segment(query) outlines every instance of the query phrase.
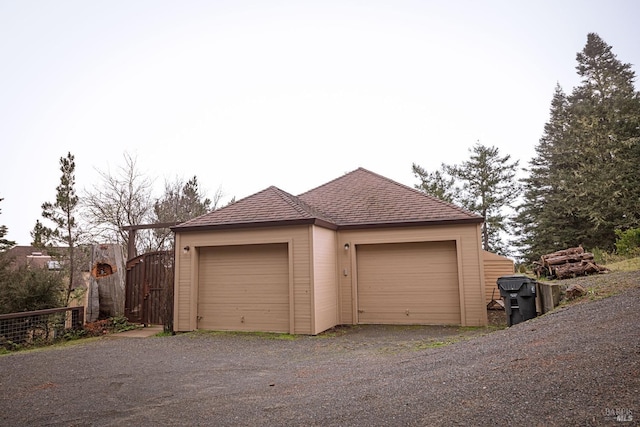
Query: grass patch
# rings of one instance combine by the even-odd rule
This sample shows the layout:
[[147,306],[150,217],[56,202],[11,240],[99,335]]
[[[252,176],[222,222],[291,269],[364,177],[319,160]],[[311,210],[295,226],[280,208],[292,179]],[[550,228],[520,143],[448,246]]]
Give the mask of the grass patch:
[[44,345],[34,346],[19,346],[12,350],[10,350],[0,347],[0,357],[5,356],[10,354],[21,353],[30,353],[53,350],[66,348],[87,343],[93,342],[101,339],[101,337],[86,337],[86,338],[70,340],[63,340],[48,344]]
[[424,350],[444,347],[454,343],[455,342],[460,341],[458,340],[448,340],[444,341],[436,340],[431,340],[429,341],[417,343],[413,346],[414,350]]
[[[19,344],[4,340],[0,342],[0,354],[5,354],[9,352],[22,351],[32,351],[37,349],[62,347],[71,342],[80,341],[86,342],[89,338],[100,337],[106,335],[130,330],[140,328],[140,325],[130,324],[124,316],[118,316],[110,318],[84,324],[82,329],[75,330],[71,329],[60,331],[52,332],[51,338],[30,340]],[[46,328],[52,328],[52,325],[47,325]]]
[[153,337],[162,337],[173,336],[174,334],[173,332],[163,331],[161,332],[156,333],[158,334],[153,335]]
[[[473,336],[481,335],[480,336],[507,328],[506,322],[500,324],[490,324],[486,326],[476,326],[460,327],[459,330],[461,333]],[[505,316],[504,311],[498,311],[503,316]]]
[[459,334],[455,336],[449,336],[445,339],[438,339],[436,338],[425,341],[421,341],[413,344],[412,347],[413,350],[425,350],[439,348],[451,345],[463,341],[469,340],[480,336],[484,336],[493,332],[506,328],[506,326],[493,326],[465,326],[457,328]]
[[[640,288],[640,269],[636,268],[629,270],[613,270],[609,273],[587,276],[558,281],[557,282],[561,287],[563,294],[565,289],[573,284],[577,284],[585,288],[586,294],[580,297],[569,300],[563,298],[558,307],[564,307],[579,303],[590,301],[595,301],[613,296],[634,288]],[[611,268],[611,266],[606,267]]]
[[609,264],[604,265],[612,271],[624,271],[622,272],[635,271],[640,270],[640,257],[636,257],[634,258],[628,259],[616,262]]
[[314,336],[314,338],[333,338],[343,336],[350,332],[357,331],[360,327],[360,325],[338,325],[334,327],[324,331]]
[[[462,326],[458,327],[458,331],[462,333],[471,332],[469,333],[480,332],[478,333],[492,332],[496,330],[503,329],[503,327],[501,326],[490,325],[486,326]],[[499,312],[503,313],[503,311]]]

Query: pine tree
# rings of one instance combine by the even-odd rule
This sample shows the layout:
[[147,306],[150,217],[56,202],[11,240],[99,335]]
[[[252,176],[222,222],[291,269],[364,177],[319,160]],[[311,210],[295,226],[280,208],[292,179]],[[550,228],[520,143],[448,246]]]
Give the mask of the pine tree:
[[544,133],[536,149],[536,156],[530,163],[530,176],[524,180],[524,202],[519,208],[517,220],[522,234],[520,243],[530,261],[542,254],[572,246],[582,245],[587,248],[613,249],[616,237],[615,230],[632,228],[640,223],[640,179],[637,170],[640,163],[640,98],[633,85],[635,76],[630,64],[625,64],[618,60],[610,47],[596,34],[591,33],[583,50],[577,54],[577,71],[582,81],[567,97],[558,86],[552,100],[550,121],[545,125]]
[[[8,249],[15,245],[15,242],[7,239],[5,239],[5,237],[8,231],[8,228],[4,225],[0,225],[0,252],[3,252]],[[3,198],[0,198],[0,202],[4,200]],[[0,212],[1,214],[1,209]]]
[[633,146],[637,146],[640,135],[640,100],[633,84],[635,76],[630,64],[625,64],[618,60],[610,47],[596,34],[590,33],[584,50],[577,54],[577,72],[582,79],[581,85],[575,88],[569,99],[571,105],[574,142],[580,149],[581,157],[574,174],[574,184],[581,187],[581,191],[574,191],[574,197],[580,196],[587,202],[580,205],[584,217],[588,219],[586,228],[590,230],[584,243],[590,247],[598,246],[612,250],[615,242],[615,228],[637,225],[640,205],[637,196],[637,186],[633,185],[630,173],[637,176],[637,162],[633,172],[628,169],[631,165],[627,164],[633,154]]
[[536,155],[531,161],[528,169],[529,175],[522,180],[523,188],[523,201],[517,208],[517,214],[514,221],[521,237],[515,244],[526,254],[529,261],[536,259],[543,254],[567,247],[573,240],[573,233],[565,224],[577,221],[576,212],[572,210],[572,204],[566,201],[566,180],[559,175],[565,169],[572,170],[570,150],[566,149],[568,138],[569,116],[567,96],[559,85],[557,85],[551,102],[550,121],[544,125],[544,133],[536,148]]
[[497,147],[486,147],[478,142],[470,150],[471,154],[470,158],[459,166],[450,167],[451,174],[462,183],[460,200],[463,206],[471,211],[479,214],[485,218],[482,227],[482,244],[484,250],[501,253],[508,253],[500,233],[506,232],[509,222],[505,209],[511,207],[511,203],[519,196],[519,187],[515,179],[515,175],[518,168],[519,161],[511,162],[511,155],[501,156]]
[[[153,222],[158,223],[182,222],[207,213],[216,207],[222,195],[220,188],[216,194],[213,202],[201,192],[198,181],[196,176],[195,176],[185,183],[181,180],[165,184],[165,195],[154,203],[154,217]],[[171,233],[169,229],[158,229],[154,231],[154,248],[149,249],[159,250],[167,248],[167,240]]]
[[450,167],[443,163],[438,171],[430,172],[414,162],[412,168],[414,176],[420,180],[420,183],[415,185],[415,188],[446,202],[451,203],[456,203],[460,196],[460,192],[456,184],[455,178],[449,174]]
[[413,173],[421,182],[414,187],[445,202],[457,204],[486,218],[482,227],[482,245],[485,250],[506,254],[508,250],[502,236],[509,226],[510,219],[506,212],[513,201],[519,196],[519,185],[515,180],[515,174],[518,167],[518,161],[510,162],[510,154],[502,158],[497,147],[486,147],[478,142],[470,150],[470,158],[459,165],[450,165],[442,164],[439,170],[431,173],[415,163],[412,166]]
[[[80,231],[74,215],[78,205],[78,198],[75,191],[75,163],[73,154],[68,153],[67,157],[60,157],[60,169],[62,173],[59,184],[56,188],[56,202],[45,202],[42,206],[42,216],[54,224],[54,228],[45,227],[37,222],[34,233],[38,230],[37,239],[34,235],[34,241],[39,239],[41,243],[45,243],[50,246],[54,244],[66,246],[67,259],[68,283],[66,287],[65,305],[68,305],[76,280],[75,251],[80,239]],[[42,237],[46,237],[46,242],[42,242]]]

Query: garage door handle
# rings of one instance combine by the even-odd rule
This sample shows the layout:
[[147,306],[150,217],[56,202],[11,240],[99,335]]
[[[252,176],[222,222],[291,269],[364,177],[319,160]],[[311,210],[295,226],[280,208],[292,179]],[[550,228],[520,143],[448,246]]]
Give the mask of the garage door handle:
[[364,313],[364,310],[359,309],[358,312],[359,313]]

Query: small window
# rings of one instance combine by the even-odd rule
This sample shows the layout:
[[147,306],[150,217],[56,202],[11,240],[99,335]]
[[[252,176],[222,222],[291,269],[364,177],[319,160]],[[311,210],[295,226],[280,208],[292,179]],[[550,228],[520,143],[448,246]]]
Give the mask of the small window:
[[50,270],[61,270],[61,265],[59,261],[53,260],[49,260],[51,261],[47,261],[47,268]]

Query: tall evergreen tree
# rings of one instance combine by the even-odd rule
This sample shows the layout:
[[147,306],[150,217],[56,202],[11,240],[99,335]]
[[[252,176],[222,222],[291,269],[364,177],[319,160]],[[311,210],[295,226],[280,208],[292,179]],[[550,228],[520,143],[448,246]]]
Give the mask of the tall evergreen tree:
[[36,223],[33,229],[30,233],[32,240],[31,245],[37,248],[44,248],[46,245],[49,238],[47,234],[51,231],[46,227],[38,220],[36,220]]
[[530,163],[530,175],[525,181],[524,203],[520,206],[517,221],[522,232],[521,245],[530,260],[563,247],[582,245],[588,248],[598,247],[609,250],[614,248],[616,229],[627,229],[638,225],[640,221],[640,179],[637,170],[640,159],[640,98],[634,87],[635,75],[630,66],[618,60],[610,47],[596,34],[591,33],[583,50],[577,54],[577,71],[582,80],[568,97],[558,87],[552,101],[550,122],[545,125],[544,133],[536,149],[536,155]]
[[635,74],[629,65],[618,60],[608,45],[596,34],[590,33],[584,50],[577,54],[577,72],[582,79],[581,85],[575,88],[570,98],[573,110],[576,142],[582,149],[582,161],[578,167],[582,178],[589,181],[589,185],[584,185],[583,195],[588,201],[583,207],[592,232],[587,242],[590,247],[599,246],[612,250],[615,240],[615,229],[635,227],[640,219],[640,200],[638,196],[638,164],[637,149],[640,136],[640,97],[634,86]]
[[[220,189],[217,191],[213,201],[204,195],[201,190],[196,175],[185,183],[179,179],[172,183],[165,183],[165,193],[163,197],[155,201],[153,210],[154,214],[153,222],[160,223],[182,222],[204,214],[216,208],[222,194]],[[149,248],[155,250],[166,249],[168,246],[168,239],[171,234],[170,229],[158,229],[154,231],[154,248]]]
[[42,217],[54,223],[54,229],[36,224],[35,232],[38,228],[41,234],[38,239],[45,238],[48,245],[57,245],[66,246],[66,258],[65,263],[68,274],[68,283],[66,287],[65,305],[68,305],[76,280],[75,252],[81,237],[79,228],[75,216],[78,205],[78,199],[75,189],[75,165],[74,156],[69,152],[67,157],[60,157],[60,169],[61,173],[60,183],[56,188],[56,202],[45,202],[42,206]]
[[509,226],[509,216],[507,212],[513,201],[519,196],[519,185],[515,179],[515,175],[519,161],[511,162],[511,155],[501,156],[497,147],[486,147],[478,142],[470,150],[470,158],[459,165],[450,165],[442,164],[440,170],[431,173],[415,163],[412,166],[413,173],[421,182],[414,187],[446,202],[458,204],[473,212],[477,213],[485,218],[482,228],[482,245],[485,250],[506,254],[508,250],[502,236]]
[[479,214],[485,218],[482,227],[482,242],[484,250],[500,253],[507,253],[507,247],[501,236],[507,229],[509,222],[506,210],[519,195],[519,187],[515,179],[515,175],[518,168],[518,161],[511,161],[510,155],[501,156],[497,147],[486,147],[478,142],[470,149],[471,155],[469,159],[461,164],[450,168],[451,174],[462,183],[460,200],[463,206],[471,211]]
[[567,180],[560,175],[566,170],[574,170],[569,142],[569,106],[567,97],[561,87],[557,84],[551,104],[550,119],[545,125],[543,135],[535,149],[537,154],[531,161],[528,169],[529,175],[522,180],[523,188],[523,201],[517,208],[517,214],[514,219],[519,232],[520,238],[516,243],[529,261],[539,258],[541,254],[568,247],[574,240],[574,227],[566,227],[567,224],[575,224],[581,221],[573,207],[574,203],[567,203]]
[[415,185],[415,188],[446,202],[450,203],[454,203],[460,198],[460,191],[456,184],[456,179],[449,174],[450,167],[446,164],[442,163],[440,169],[433,172],[428,171],[416,163],[412,163],[412,169],[414,176],[420,180],[420,183]]
[[[8,249],[15,245],[15,242],[9,240],[5,238],[6,235],[8,231],[8,228],[4,225],[0,225],[0,252],[3,252]],[[4,200],[3,198],[0,198],[0,202]],[[0,212],[1,214],[1,209]]]

